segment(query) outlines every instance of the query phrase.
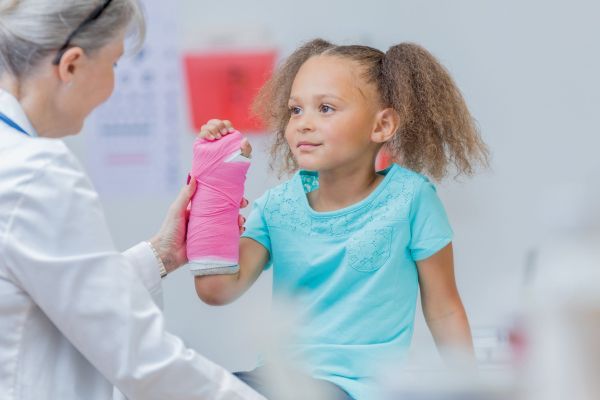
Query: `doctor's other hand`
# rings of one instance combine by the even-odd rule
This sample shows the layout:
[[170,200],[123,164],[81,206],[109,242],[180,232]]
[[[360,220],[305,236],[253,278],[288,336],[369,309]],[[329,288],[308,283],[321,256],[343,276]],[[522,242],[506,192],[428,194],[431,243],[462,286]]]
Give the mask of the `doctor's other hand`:
[[188,183],[180,192],[176,199],[171,205],[159,231],[150,241],[157,251],[159,256],[163,262],[168,273],[187,263],[186,245],[187,225],[189,218],[189,208],[190,202],[197,188],[197,181],[194,177],[190,177]]

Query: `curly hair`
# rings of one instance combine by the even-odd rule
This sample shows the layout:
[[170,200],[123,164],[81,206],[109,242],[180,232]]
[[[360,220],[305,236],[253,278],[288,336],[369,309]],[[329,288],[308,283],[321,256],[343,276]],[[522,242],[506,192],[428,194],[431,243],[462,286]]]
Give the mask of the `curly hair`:
[[424,47],[411,43],[403,43],[393,46],[385,53],[372,47],[357,45],[338,46],[321,39],[315,39],[302,46],[289,56],[262,88],[254,101],[253,110],[275,134],[275,141],[271,149],[272,167],[281,159],[284,171],[291,172],[298,168],[285,138],[285,132],[290,116],[287,104],[293,82],[300,68],[309,58],[320,55],[334,56],[354,61],[363,67],[363,77],[367,83],[375,85],[379,94],[379,99],[373,99],[385,108],[393,108],[400,117],[400,124],[396,134],[383,146],[393,161],[417,172],[424,173],[437,180],[446,176],[450,167],[454,167],[457,175],[473,175],[476,165],[488,166],[489,152],[459,90],[446,69]]

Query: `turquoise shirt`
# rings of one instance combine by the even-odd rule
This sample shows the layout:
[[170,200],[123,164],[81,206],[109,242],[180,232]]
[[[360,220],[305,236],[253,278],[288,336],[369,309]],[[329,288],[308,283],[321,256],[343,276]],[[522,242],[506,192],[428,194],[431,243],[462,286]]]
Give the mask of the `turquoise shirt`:
[[259,242],[269,251],[273,268],[274,303],[280,296],[291,301],[301,320],[289,351],[307,364],[313,377],[336,383],[357,400],[373,400],[378,398],[376,380],[379,369],[391,363],[401,363],[407,352],[412,336],[418,288],[418,275],[415,262],[429,257],[451,242],[452,232],[446,214],[433,185],[423,176],[395,164],[381,173],[386,176],[369,196],[356,204],[332,212],[316,212],[309,205],[306,194],[318,187],[318,174],[301,170],[290,180],[268,191],[256,201],[247,222],[244,236]]

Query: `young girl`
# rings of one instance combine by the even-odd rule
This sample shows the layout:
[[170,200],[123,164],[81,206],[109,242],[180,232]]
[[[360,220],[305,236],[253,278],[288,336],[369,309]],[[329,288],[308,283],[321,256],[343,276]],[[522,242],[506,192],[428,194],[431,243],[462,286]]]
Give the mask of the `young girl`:
[[[279,294],[291,299],[304,318],[291,351],[307,362],[313,378],[335,384],[348,399],[376,400],[376,368],[392,361],[399,363],[405,357],[411,340],[417,294],[420,287],[424,315],[438,348],[461,348],[472,352],[472,342],[467,318],[456,287],[453,268],[452,231],[434,187],[422,173],[439,180],[449,172],[471,175],[477,163],[487,164],[487,150],[460,93],[448,73],[431,54],[416,44],[398,44],[385,53],[363,45],[337,46],[318,38],[295,51],[264,86],[256,100],[256,109],[276,135],[273,157],[283,159],[287,171],[297,171],[292,179],[268,191],[256,201],[240,243],[240,270],[237,274],[196,277],[196,293],[208,304],[226,304],[244,293],[266,267],[273,265],[274,302]],[[212,120],[202,128],[202,137],[218,139],[232,127],[227,121]],[[396,163],[384,171],[374,170],[376,156],[383,147]],[[254,377],[241,374],[249,383]]]

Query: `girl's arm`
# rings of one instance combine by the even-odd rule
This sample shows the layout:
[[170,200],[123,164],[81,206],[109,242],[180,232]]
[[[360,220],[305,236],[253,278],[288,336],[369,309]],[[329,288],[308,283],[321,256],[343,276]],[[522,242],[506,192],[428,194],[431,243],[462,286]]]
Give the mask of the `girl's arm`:
[[[240,268],[236,274],[195,276],[195,286],[197,294],[205,303],[212,305],[226,305],[239,297],[256,281],[269,259],[269,252],[260,243],[248,238],[240,238],[239,264]],[[230,133],[234,128],[229,120],[210,119],[201,129],[199,137],[211,140],[217,140]],[[242,153],[249,156],[252,150],[248,142],[244,141],[242,145]]]
[[260,243],[248,238],[240,238],[240,252],[239,263],[240,269],[236,274],[224,275],[195,276],[195,286],[198,296],[206,303],[212,305],[224,305],[233,301],[243,294],[256,280],[259,276],[269,259],[269,253]]
[[473,343],[467,316],[455,283],[452,243],[448,245],[430,257],[417,262],[422,306],[425,319],[437,346],[443,356],[447,354],[465,353],[474,358]]

